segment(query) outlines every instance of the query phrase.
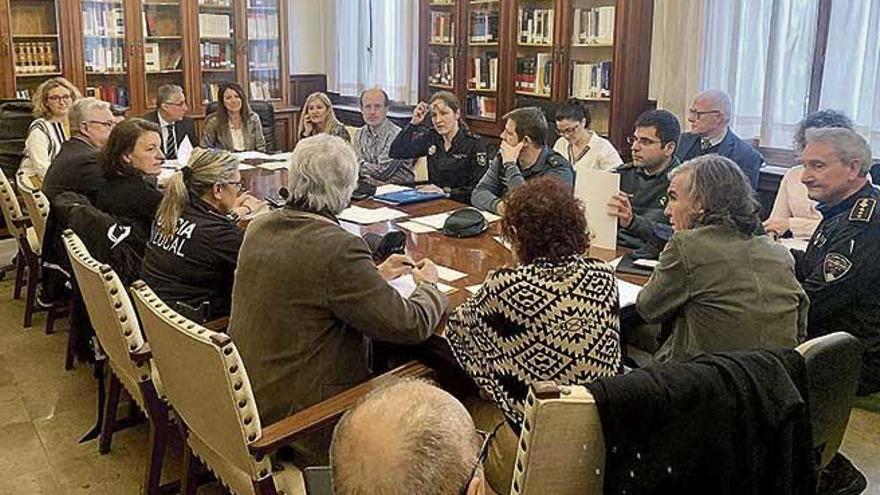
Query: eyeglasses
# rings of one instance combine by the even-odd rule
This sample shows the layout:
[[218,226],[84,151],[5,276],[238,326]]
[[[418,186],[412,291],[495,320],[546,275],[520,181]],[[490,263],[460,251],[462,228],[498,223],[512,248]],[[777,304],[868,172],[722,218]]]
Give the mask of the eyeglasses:
[[68,94],[66,95],[50,95],[46,97],[47,101],[55,102],[64,101],[70,101],[72,100],[72,96]]
[[572,134],[573,134],[577,131],[579,126],[575,125],[567,128],[562,128],[558,126],[557,125],[557,130],[560,135],[565,136]]
[[718,110],[700,111],[692,108],[688,110],[688,112],[689,116],[693,117],[696,119],[698,119],[707,114],[713,114],[722,113]]
[[178,102],[165,102],[165,104],[177,107],[185,106],[187,104],[185,100]]
[[115,121],[104,121],[90,120],[86,122],[89,123],[98,124],[106,126],[108,129],[112,129],[115,127],[116,123]]
[[628,144],[633,145],[637,142],[642,146],[647,147],[655,144],[659,144],[661,142],[658,140],[654,140],[644,137],[639,137],[634,135],[632,136],[627,136],[626,140]]
[[235,181],[233,182],[227,182],[226,185],[234,186],[237,192],[240,193],[244,190],[244,185],[242,181]]
[[491,432],[476,430],[477,435],[483,438],[482,444],[478,454],[477,459],[464,485],[460,491],[460,495],[466,495],[471,481],[475,476],[478,470],[485,461],[488,455],[490,445],[500,428],[504,425],[504,421],[501,421],[495,426]]

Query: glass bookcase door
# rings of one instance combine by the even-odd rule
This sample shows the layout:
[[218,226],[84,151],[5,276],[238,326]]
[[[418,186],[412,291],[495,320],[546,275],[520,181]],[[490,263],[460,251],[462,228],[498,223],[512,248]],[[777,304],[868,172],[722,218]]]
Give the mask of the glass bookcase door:
[[279,6],[279,0],[247,0],[248,66],[249,96],[251,100],[260,100],[277,101],[282,99],[283,82],[282,71],[282,52]]
[[60,39],[58,25],[58,7],[55,0],[10,0],[10,10],[11,32],[14,66],[15,94],[17,98],[30,99],[37,86],[49,77],[61,76],[63,71]]
[[82,0],[83,58],[85,68],[86,96],[93,96],[122,107],[130,107],[130,91],[127,68],[125,8],[122,0]]
[[554,62],[554,53],[555,19],[556,13],[554,0],[518,0],[516,16],[517,22],[514,30],[515,46],[514,89],[519,102],[523,98],[552,98]]
[[235,25],[235,12],[232,0],[198,0],[198,16],[200,65],[202,74],[201,101],[203,105],[217,100],[220,85],[225,82],[236,82],[236,59],[237,49],[234,33]]
[[144,75],[145,79],[145,108],[154,108],[157,91],[161,85],[172,84],[185,88],[184,55],[184,43],[182,23],[181,0],[144,0],[142,6]]
[[499,79],[500,29],[501,9],[499,0],[470,0],[467,9],[467,82],[466,115],[469,119],[487,120],[493,122],[497,120],[497,110]]
[[615,0],[572,0],[571,12],[572,32],[570,46],[568,84],[568,97],[580,99],[588,102],[592,118],[592,129],[600,134],[608,136],[609,129],[612,69],[615,17]]
[[429,95],[442,90],[455,92],[456,10],[456,0],[431,0],[429,4],[428,49],[428,77]]

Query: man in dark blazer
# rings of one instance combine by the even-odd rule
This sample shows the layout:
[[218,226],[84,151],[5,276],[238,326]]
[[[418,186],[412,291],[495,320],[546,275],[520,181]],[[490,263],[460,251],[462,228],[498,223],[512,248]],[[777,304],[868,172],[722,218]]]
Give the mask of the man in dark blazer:
[[157,110],[142,115],[144,119],[158,124],[161,130],[162,146],[166,159],[177,159],[177,150],[185,137],[189,137],[190,144],[194,147],[199,144],[194,121],[185,115],[189,109],[183,89],[175,85],[164,85],[158,88],[156,100]]
[[682,134],[675,155],[683,162],[696,157],[714,153],[731,159],[739,166],[749,180],[753,189],[757,190],[760,169],[764,161],[763,156],[749,144],[741,140],[729,127],[732,114],[732,104],[729,96],[720,90],[707,90],[696,95],[688,111],[688,121],[691,127],[691,132]]

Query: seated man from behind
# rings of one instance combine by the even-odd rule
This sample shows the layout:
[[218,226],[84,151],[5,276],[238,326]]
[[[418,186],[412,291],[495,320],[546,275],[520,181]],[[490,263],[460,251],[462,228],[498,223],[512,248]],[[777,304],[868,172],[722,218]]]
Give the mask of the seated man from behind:
[[501,135],[500,153],[491,163],[488,169],[473,191],[471,199],[472,206],[503,215],[504,207],[503,197],[511,190],[521,185],[527,180],[542,176],[555,176],[573,188],[574,183],[574,171],[571,164],[561,155],[546,145],[548,125],[542,110],[535,107],[517,108],[505,115],[506,123]]
[[480,462],[490,438],[479,435],[466,409],[452,396],[440,389],[421,381],[406,379],[372,391],[340,420],[334,432],[330,455],[334,493],[341,495],[379,494],[386,495],[459,495],[477,495],[492,494],[483,478]]
[[767,236],[753,234],[760,222],[757,215],[759,206],[745,176],[731,160],[715,154],[694,159],[679,166],[671,174],[666,211],[675,232],[660,254],[659,264],[637,298],[636,310],[648,323],[661,323],[665,334],[672,333],[654,356],[657,361],[683,361],[702,353],[776,347],[794,348],[804,335],[809,302],[794,273],[794,261],[786,249]]
[[621,166],[616,169],[620,176],[620,192],[611,198],[609,205],[612,214],[619,218],[618,244],[624,247],[641,250],[642,257],[655,258],[664,245],[670,233],[669,222],[664,212],[667,200],[666,193],[669,183],[668,173],[680,164],[675,152],[680,133],[680,124],[673,114],[664,110],[650,110],[640,115],[636,122],[634,135],[628,138],[632,151],[632,162]]
[[696,95],[688,111],[688,120],[691,126],[691,132],[682,134],[676,153],[680,161],[684,162],[693,158],[715,153],[728,158],[735,162],[747,177],[753,190],[757,190],[760,169],[764,161],[763,156],[749,144],[738,137],[729,126],[733,113],[732,102],[727,94],[718,90],[707,90]]
[[373,185],[392,184],[410,184],[414,182],[413,161],[408,159],[393,159],[389,157],[390,146],[396,137],[402,130],[387,118],[389,103],[388,95],[383,89],[373,88],[364,91],[361,95],[360,100],[362,113],[365,125],[355,131],[352,145],[359,160],[361,180]]

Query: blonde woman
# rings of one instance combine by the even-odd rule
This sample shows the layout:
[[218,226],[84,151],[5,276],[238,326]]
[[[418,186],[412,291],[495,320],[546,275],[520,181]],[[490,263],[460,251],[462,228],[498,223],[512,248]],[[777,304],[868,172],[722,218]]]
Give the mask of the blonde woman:
[[337,136],[343,139],[347,142],[350,142],[350,136],[348,131],[343,124],[339,122],[334,113],[332,108],[332,104],[328,96],[320,91],[309,95],[306,100],[304,106],[304,112],[301,118],[299,129],[299,134],[300,138],[304,138],[324,133]]
[[242,184],[238,159],[228,152],[195,148],[187,165],[174,174],[167,184],[165,194],[159,206],[147,247],[141,276],[165,302],[198,322],[229,315],[233,277],[244,233],[237,223],[237,217],[248,215],[261,208],[263,203],[248,194],[241,194]]
[[38,175],[42,178],[63,144],[70,136],[68,124],[68,114],[73,105],[81,96],[78,90],[68,81],[61,77],[55,77],[47,80],[38,86],[33,98],[33,113],[36,118],[30,125],[25,144],[24,155],[20,168],[30,175]]

